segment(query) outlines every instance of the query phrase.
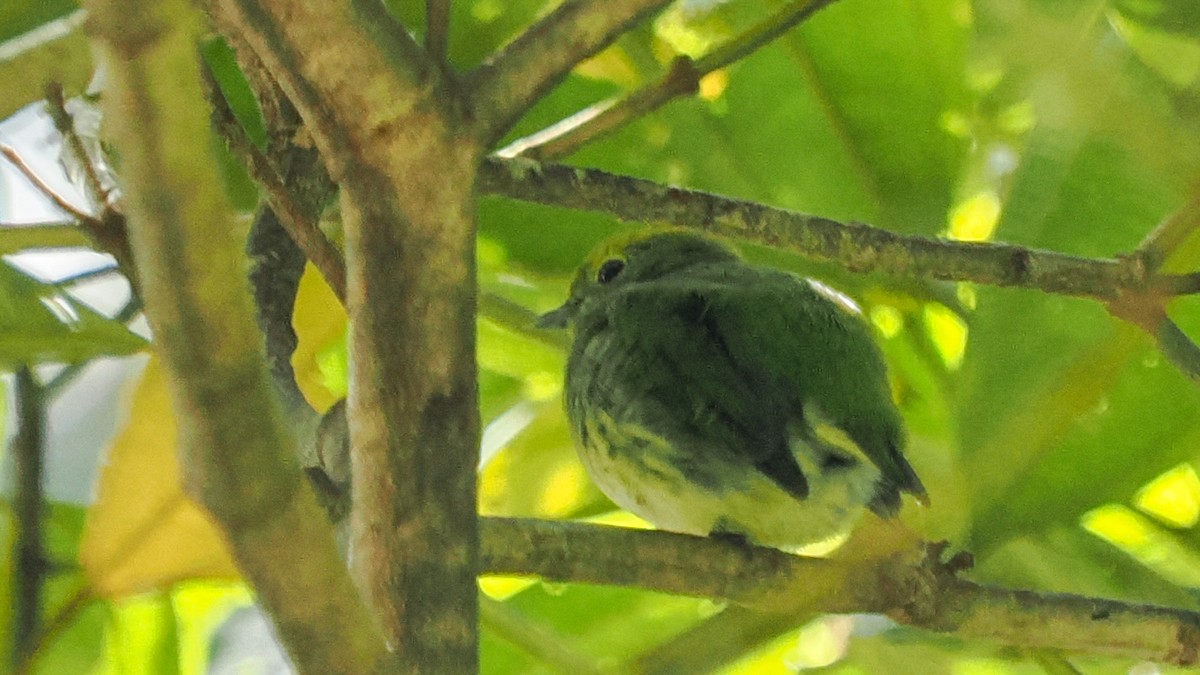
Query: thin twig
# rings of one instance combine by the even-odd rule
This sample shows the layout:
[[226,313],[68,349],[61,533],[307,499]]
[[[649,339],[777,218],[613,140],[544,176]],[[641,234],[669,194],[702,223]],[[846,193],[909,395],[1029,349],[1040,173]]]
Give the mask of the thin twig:
[[91,223],[99,226],[99,220],[71,203],[56,191],[47,183],[29,166],[15,149],[8,145],[0,143],[0,153],[14,165],[38,191],[48,198],[59,208],[82,223]]
[[1196,383],[1200,385],[1200,348],[1168,316],[1168,304],[1175,296],[1200,293],[1200,273],[1164,274],[1162,270],[1173,272],[1180,266],[1173,256],[1200,227],[1200,189],[1194,189],[1183,206],[1173,212],[1146,236],[1134,253],[1126,257],[1135,264],[1140,265],[1150,281],[1145,288],[1128,290],[1113,297],[1106,304],[1110,313],[1139,327],[1154,338],[1160,350],[1172,364]]
[[781,36],[822,9],[836,2],[836,0],[797,0],[782,8],[777,12],[738,37],[724,43],[712,51],[697,59],[696,68],[702,74],[706,74],[731,64],[745,57]]
[[226,98],[208,69],[204,67],[203,72],[206,88],[206,95],[213,107],[212,115],[214,124],[233,152],[242,159],[250,174],[264,189],[269,202],[280,223],[308,258],[322,274],[335,294],[344,304],[346,295],[346,270],[341,251],[322,233],[315,220],[308,217],[268,158],[250,139],[234,114]]
[[1139,245],[1137,253],[1150,271],[1156,271],[1181,244],[1187,238],[1200,226],[1200,188],[1192,190],[1187,201],[1178,209],[1173,212],[1148,234]]
[[668,5],[670,0],[567,0],[466,76],[466,82],[479,123],[481,136],[488,147],[511,127],[519,117],[568,74],[575,65],[599,51],[644,19]]
[[481,293],[479,311],[480,315],[508,329],[549,347],[566,350],[571,343],[565,331],[539,328],[536,324],[537,315],[524,306],[492,293]]
[[750,54],[773,41],[836,0],[795,0],[755,26],[695,60],[685,56],[676,58],[668,71],[662,78],[622,97],[600,105],[598,111],[572,117],[575,123],[560,123],[514,142],[496,154],[506,157],[521,155],[544,162],[563,157],[587,143],[607,135],[678,97],[695,93],[701,78]]
[[943,546],[927,544],[921,549],[879,558],[844,560],[803,558],[774,550],[670,533],[563,522],[484,517],[481,521],[481,573],[532,575],[555,581],[630,586],[692,596],[722,598],[764,611],[795,612],[799,607],[827,613],[883,613],[900,623],[970,639],[982,639],[1016,647],[1056,650],[1141,659],[1184,666],[1200,663],[1200,612],[1061,594],[1048,594],[981,586],[958,577],[966,562],[961,555],[942,563]]
[[42,525],[43,493],[44,408],[41,388],[28,366],[21,366],[14,374],[14,397],[16,401],[17,426],[11,449],[16,479],[13,503],[14,521],[13,561],[13,617],[11,654],[14,668],[29,658],[41,629],[44,582],[48,575],[47,558],[44,550]]
[[66,103],[62,85],[58,82],[50,82],[46,87],[45,94],[48,111],[57,129],[78,162],[82,166],[87,187],[92,192],[92,196],[96,203],[107,207],[109,195],[101,180],[95,164],[85,147],[75,128],[74,121],[71,115],[66,109]]
[[[67,386],[73,382],[92,362],[86,361],[68,364],[43,385],[43,391],[46,398],[52,400]],[[139,298],[135,293],[112,319],[122,324],[127,324],[141,312],[141,303]]]
[[61,604],[55,613],[45,624],[44,628],[38,635],[32,651],[14,669],[14,675],[25,675],[33,670],[37,657],[45,653],[48,646],[73,624],[81,611],[95,598],[90,587],[85,582],[79,582],[69,596],[66,601]]
[[138,279],[133,270],[133,257],[125,226],[125,215],[104,190],[91,157],[85,149],[61,100],[62,90],[50,85],[48,89],[49,100],[47,106],[63,138],[84,168],[90,190],[96,190],[96,203],[100,204],[101,212],[98,216],[87,213],[60,195],[35,172],[13,148],[0,143],[0,151],[40,192],[61,209],[73,216],[90,239],[93,246],[113,257],[133,287],[133,293],[138,294]]
[[1183,332],[1175,322],[1169,319],[1165,319],[1159,323],[1158,328],[1153,334],[1160,349],[1170,362],[1196,383],[1200,385],[1200,347]]
[[426,24],[425,47],[427,54],[437,63],[445,62],[447,57],[449,29],[451,10],[451,0],[426,0]]

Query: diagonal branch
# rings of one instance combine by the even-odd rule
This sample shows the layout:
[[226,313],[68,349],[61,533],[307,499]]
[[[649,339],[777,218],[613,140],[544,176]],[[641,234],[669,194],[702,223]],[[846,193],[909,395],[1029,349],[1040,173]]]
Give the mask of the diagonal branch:
[[0,144],[0,154],[12,164],[29,182],[37,191],[50,200],[60,209],[81,223],[89,223],[98,224],[98,220],[93,216],[82,209],[76,206],[60,194],[35,172],[14,148],[5,144]]
[[1163,319],[1152,334],[1160,349],[1170,362],[1195,383],[1200,384],[1200,347],[1173,321],[1169,319]]
[[701,78],[750,54],[773,41],[836,0],[794,0],[760,23],[695,60],[685,56],[676,58],[668,72],[659,79],[624,96],[598,105],[597,110],[575,115],[546,129],[514,142],[497,154],[507,157],[520,155],[541,161],[548,161],[566,156],[583,145],[602,137],[655,110],[677,97],[693,94],[697,89]]
[[[1175,275],[1160,275],[1156,285],[1139,293],[1128,293],[1109,301],[1108,308],[1111,313],[1138,326],[1154,338],[1160,350],[1175,366],[1195,383],[1200,384],[1200,347],[1168,316],[1167,305],[1174,296],[1200,292],[1200,284],[1196,273]],[[1134,255],[1152,272],[1157,273],[1161,270],[1174,271],[1180,267],[1176,254],[1183,248],[1184,243],[1200,229],[1200,189],[1194,189],[1184,205],[1172,213],[1143,239]]]
[[[1139,290],[1151,283],[1137,257],[1089,258],[1001,243],[962,242],[903,235],[858,223],[846,223],[761,204],[600,171],[521,160],[488,159],[480,171],[480,191],[548,205],[604,212],[628,221],[662,221],[789,250],[811,258],[836,262],[850,270],[1039,289],[1051,293],[1109,300],[1129,290]],[[1152,279],[1167,288],[1188,288],[1180,282],[1188,275],[1166,275]]]
[[212,114],[214,126],[227,143],[231,151],[242,160],[251,176],[263,189],[272,210],[290,237],[322,274],[327,283],[344,305],[346,294],[346,278],[345,265],[341,253],[297,200],[292,191],[264,153],[252,142],[235,116],[226,98],[208,70],[204,69],[206,96],[213,106]]
[[484,146],[489,147],[507,131],[535,103],[567,75],[574,66],[607,46],[642,20],[665,7],[671,0],[567,0],[470,73],[466,79]]
[[984,639],[1006,645],[1103,654],[1187,666],[1200,662],[1200,613],[1063,594],[1049,594],[985,587],[958,577],[965,564],[962,555],[943,563],[944,546],[927,544],[919,551],[905,551],[882,559],[842,560],[803,558],[773,550],[671,533],[562,522],[484,517],[480,522],[482,573],[533,575],[556,581],[633,586],[683,595],[722,598],[762,611],[796,614],[807,612],[844,613],[858,612],[883,613],[901,623],[963,638]]

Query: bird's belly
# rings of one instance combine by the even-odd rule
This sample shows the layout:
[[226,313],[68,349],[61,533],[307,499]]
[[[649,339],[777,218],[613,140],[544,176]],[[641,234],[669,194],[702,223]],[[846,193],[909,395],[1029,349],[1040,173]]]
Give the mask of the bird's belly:
[[[725,464],[714,468],[720,484],[715,487],[698,483],[673,459],[678,451],[664,446],[654,447],[643,437],[636,442],[601,446],[593,443],[581,445],[581,458],[594,482],[614,503],[662,529],[703,536],[718,532],[741,535],[755,543],[791,550],[828,539],[848,530],[860,516],[873,493],[880,472],[873,466],[842,467],[835,471],[808,471],[809,496],[800,501],[750,465]],[[813,463],[801,462],[802,466],[813,467]],[[662,445],[662,439],[651,440]]]

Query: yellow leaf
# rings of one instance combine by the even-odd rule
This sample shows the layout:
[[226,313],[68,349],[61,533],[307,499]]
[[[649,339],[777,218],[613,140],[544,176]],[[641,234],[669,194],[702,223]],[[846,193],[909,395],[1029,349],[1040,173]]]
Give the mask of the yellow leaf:
[[306,399],[318,412],[323,412],[346,395],[346,341],[347,319],[344,308],[319,272],[309,262],[300,281],[293,317],[293,326],[298,338],[297,348],[292,357],[292,364],[298,384]]
[[1169,525],[1179,528],[1193,528],[1200,520],[1200,477],[1190,464],[1183,463],[1158,476],[1139,490],[1135,498],[1137,508]]
[[80,550],[81,564],[95,592],[106,597],[118,597],[160,588],[188,578],[230,578],[239,575],[222,536],[208,515],[183,494],[177,457],[177,427],[167,390],[165,375],[156,357],[152,357],[132,398],[129,421],[115,439],[100,480],[98,500],[89,508]]
[[1002,209],[999,196],[991,190],[983,190],[959,203],[952,209],[949,231],[950,238],[963,241],[987,241],[991,239],[999,219]]

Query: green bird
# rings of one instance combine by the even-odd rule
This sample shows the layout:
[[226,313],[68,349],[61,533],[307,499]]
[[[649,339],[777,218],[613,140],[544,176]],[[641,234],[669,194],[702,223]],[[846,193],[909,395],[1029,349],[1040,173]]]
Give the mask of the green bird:
[[565,405],[581,459],[595,483],[618,505],[662,529],[699,535],[724,534],[789,551],[848,531],[866,507],[885,518],[896,515],[904,491],[926,503],[926,490],[902,452],[904,434],[901,418],[891,398],[884,362],[853,302],[828,287],[786,272],[750,265],[724,244],[690,232],[670,231],[615,239],[600,246],[581,266],[565,304],[540,318],[541,327],[572,328],[573,340],[566,368]]

